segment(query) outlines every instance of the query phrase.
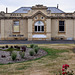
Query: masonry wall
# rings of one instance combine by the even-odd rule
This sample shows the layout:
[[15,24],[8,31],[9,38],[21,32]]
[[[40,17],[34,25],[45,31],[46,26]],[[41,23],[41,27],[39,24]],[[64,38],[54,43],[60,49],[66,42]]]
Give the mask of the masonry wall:
[[0,35],[1,33],[1,19],[0,21]]
[[75,39],[75,20],[73,19],[61,19],[64,20],[65,22],[65,31],[63,32],[59,32],[59,21],[60,19],[52,19],[52,24],[51,29],[52,29],[51,33],[51,37],[55,39],[59,39],[63,38],[65,40],[71,40]]
[[66,38],[74,38],[74,23],[73,19],[68,19],[64,22],[67,22],[65,23],[66,27]]
[[[4,20],[4,33],[2,29],[2,32],[1,34],[3,35],[2,40],[14,40],[15,38],[22,39],[24,40],[28,38],[28,27],[27,20],[23,19],[25,20],[20,20],[20,32],[15,33],[17,32],[13,32],[13,20],[11,19],[12,20],[8,19],[6,20]],[[14,37],[9,35],[25,35],[22,37]],[[3,30],[3,27],[2,28]]]
[[56,19],[52,19],[51,22],[51,30],[52,28],[51,33],[51,37],[57,37],[58,35],[58,20]]
[[20,20],[20,34],[25,36],[24,37],[26,40],[28,37],[28,20]]

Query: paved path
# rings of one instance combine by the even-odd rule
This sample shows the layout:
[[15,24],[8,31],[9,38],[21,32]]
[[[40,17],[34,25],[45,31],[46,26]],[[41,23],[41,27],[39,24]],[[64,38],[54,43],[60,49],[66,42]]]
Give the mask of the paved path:
[[12,40],[4,41],[6,40],[2,41],[0,39],[0,44],[33,44],[31,43],[38,44],[75,44],[75,41],[71,40],[73,41],[66,41],[68,40],[62,41],[31,41],[19,40]]

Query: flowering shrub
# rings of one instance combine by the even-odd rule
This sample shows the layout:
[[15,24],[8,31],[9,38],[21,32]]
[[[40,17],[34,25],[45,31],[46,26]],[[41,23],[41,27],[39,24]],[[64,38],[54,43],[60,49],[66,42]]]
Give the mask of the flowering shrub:
[[[62,71],[58,74],[63,75],[74,75],[73,71],[69,69],[69,65],[68,64],[64,64],[62,67]],[[56,73],[56,75],[57,75],[57,74]]]

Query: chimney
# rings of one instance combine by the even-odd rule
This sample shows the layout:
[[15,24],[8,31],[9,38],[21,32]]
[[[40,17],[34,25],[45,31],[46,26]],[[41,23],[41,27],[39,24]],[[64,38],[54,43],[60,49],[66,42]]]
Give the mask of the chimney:
[[6,13],[8,13],[8,8],[6,6]]
[[57,10],[59,8],[59,4],[57,4]]

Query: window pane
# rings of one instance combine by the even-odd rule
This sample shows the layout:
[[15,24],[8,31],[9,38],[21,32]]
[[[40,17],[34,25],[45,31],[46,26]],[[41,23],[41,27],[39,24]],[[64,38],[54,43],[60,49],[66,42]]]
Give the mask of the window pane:
[[37,26],[35,26],[35,31],[37,31]]
[[19,21],[14,21],[14,25],[19,25]]
[[19,26],[14,26],[14,32],[19,32]]
[[59,26],[59,31],[64,31],[64,26]]
[[38,31],[40,31],[40,26],[38,26]]
[[19,21],[14,21],[14,32],[19,32]]
[[40,21],[38,21],[38,24],[40,24]]
[[44,31],[44,27],[43,25],[41,30]]
[[64,21],[59,21],[59,25],[64,25]]

